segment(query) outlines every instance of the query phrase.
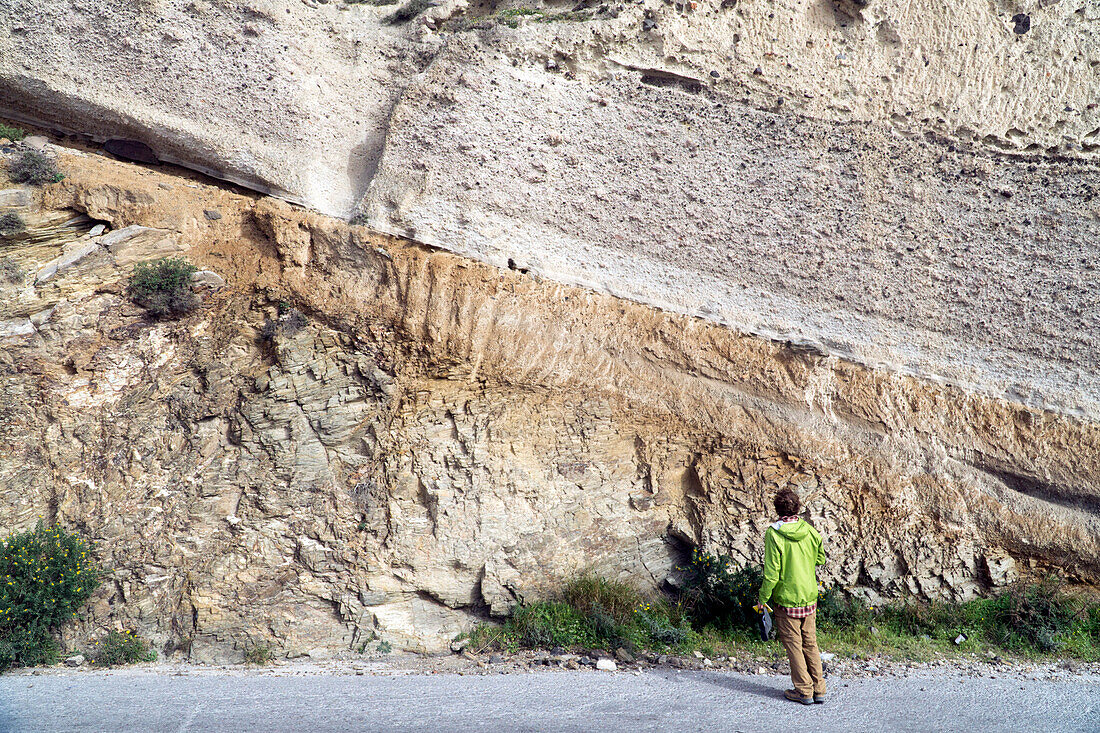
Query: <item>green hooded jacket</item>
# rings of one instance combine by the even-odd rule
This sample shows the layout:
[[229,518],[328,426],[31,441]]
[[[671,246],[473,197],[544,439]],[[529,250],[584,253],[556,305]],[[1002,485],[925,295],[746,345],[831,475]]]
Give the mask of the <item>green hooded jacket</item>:
[[786,607],[804,607],[816,602],[818,591],[816,576],[816,566],[825,564],[821,535],[803,519],[789,523],[776,522],[765,531],[764,577],[759,596],[759,602],[766,603],[773,598],[774,603]]

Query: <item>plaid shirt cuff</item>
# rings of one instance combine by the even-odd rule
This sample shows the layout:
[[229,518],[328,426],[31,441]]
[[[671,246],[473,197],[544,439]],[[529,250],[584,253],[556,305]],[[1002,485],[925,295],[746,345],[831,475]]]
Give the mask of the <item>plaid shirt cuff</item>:
[[786,615],[792,618],[806,618],[816,613],[817,603],[815,602],[806,606],[790,608],[779,606],[782,608]]

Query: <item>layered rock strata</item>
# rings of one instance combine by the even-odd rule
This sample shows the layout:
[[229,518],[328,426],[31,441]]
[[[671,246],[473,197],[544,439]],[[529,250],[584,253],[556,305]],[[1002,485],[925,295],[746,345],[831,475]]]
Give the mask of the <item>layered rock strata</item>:
[[[197,660],[238,659],[256,645],[292,655],[384,637],[409,648],[437,650],[473,621],[550,592],[564,579],[587,568],[654,588],[664,582],[689,546],[758,561],[772,492],[794,486],[829,543],[824,579],[870,595],[962,598],[1051,568],[1079,582],[1100,584],[1100,429],[1095,422],[867,366],[515,270],[501,269],[263,198],[78,152],[61,155],[68,177],[22,208],[32,233],[2,247],[14,275],[0,282],[0,528],[29,527],[42,515],[93,537],[111,576],[70,638],[75,642],[110,625],[125,625],[154,640],[160,650]],[[132,264],[166,254],[182,254],[209,272],[198,311],[178,321],[152,322],[122,294]],[[110,230],[92,237],[92,223],[105,222]]]
[[375,228],[478,259],[722,323],[743,332],[805,344],[828,355],[1092,420],[1100,416],[1098,313],[1090,293],[1097,267],[1100,110],[1097,106],[1100,10],[1092,2],[1023,0],[717,0],[604,4],[409,2],[393,6],[307,0],[171,0],[106,6],[70,0],[0,0],[0,110],[100,141],[121,138],[147,145],[151,154],[337,215],[355,215]]

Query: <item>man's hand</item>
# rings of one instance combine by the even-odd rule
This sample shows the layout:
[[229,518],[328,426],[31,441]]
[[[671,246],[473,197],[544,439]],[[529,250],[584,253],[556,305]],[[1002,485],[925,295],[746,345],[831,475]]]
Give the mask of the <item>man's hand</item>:
[[766,603],[759,603],[752,608],[757,614],[762,614],[765,610],[770,613],[772,612],[772,608]]

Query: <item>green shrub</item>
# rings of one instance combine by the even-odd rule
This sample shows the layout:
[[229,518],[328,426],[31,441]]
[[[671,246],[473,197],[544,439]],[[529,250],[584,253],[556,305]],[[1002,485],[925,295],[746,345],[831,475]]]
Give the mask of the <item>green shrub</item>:
[[937,604],[907,601],[893,609],[892,620],[895,627],[903,633],[914,636],[929,635],[941,627],[944,619],[937,612]]
[[198,306],[198,299],[190,290],[191,275],[198,269],[183,258],[163,258],[152,262],[138,263],[134,270],[127,291],[129,296],[134,302],[143,307],[155,318],[183,315]]
[[869,605],[856,597],[845,594],[840,588],[834,586],[822,592],[819,592],[817,614],[818,623],[824,628],[836,629],[840,630],[856,628],[867,628],[873,623],[873,611]]
[[530,604],[522,604],[515,609],[506,627],[508,638],[513,639],[521,646],[532,648],[573,647],[587,647],[599,644],[602,638],[597,634],[593,620],[568,604],[559,602],[538,602]]
[[96,643],[91,654],[94,663],[101,666],[117,666],[142,662],[151,662],[157,659],[156,651],[152,649],[146,641],[135,635],[130,631],[121,631],[111,630],[106,638]]
[[270,663],[274,657],[272,650],[267,645],[255,645],[245,651],[245,661],[247,664],[262,665]]
[[[1064,593],[1060,582],[1051,577],[1035,584],[1016,584],[998,597],[992,609],[991,629],[995,642],[1006,648],[1015,649],[1031,647],[1044,652],[1053,652],[1062,648],[1066,637],[1077,620],[1080,610]],[[1081,617],[1087,618],[1087,610]]]
[[10,536],[4,543],[0,556],[0,671],[10,666],[48,663],[56,659],[57,649],[50,632],[72,618],[80,606],[87,601],[99,583],[100,574],[88,545],[83,539],[56,526],[48,527],[40,521],[34,530]]
[[26,137],[26,132],[20,128],[8,125],[4,123],[0,122],[0,138],[5,138],[16,143],[22,140]]
[[31,185],[43,185],[60,181],[64,176],[59,170],[55,161],[39,151],[27,148],[22,150],[11,164],[9,173],[11,180],[17,183],[27,183]]
[[0,279],[12,283],[20,283],[24,280],[25,273],[18,263],[9,257],[0,257]]
[[667,613],[652,610],[651,604],[642,604],[635,612],[636,623],[653,644],[671,647],[678,646],[687,642],[690,637],[690,629],[685,628],[681,625],[675,625]]
[[0,215],[0,237],[9,237],[23,232],[26,228],[25,222],[18,214],[11,212]]
[[712,625],[720,629],[751,629],[755,627],[758,616],[754,610],[763,578],[762,568],[746,564],[739,567],[727,556],[712,556],[693,548],[691,562],[687,568],[683,586],[681,590],[681,598],[694,625],[698,627]]
[[0,631],[0,671],[13,667],[39,666],[53,664],[58,660],[58,645],[49,631],[42,628],[16,628]]

